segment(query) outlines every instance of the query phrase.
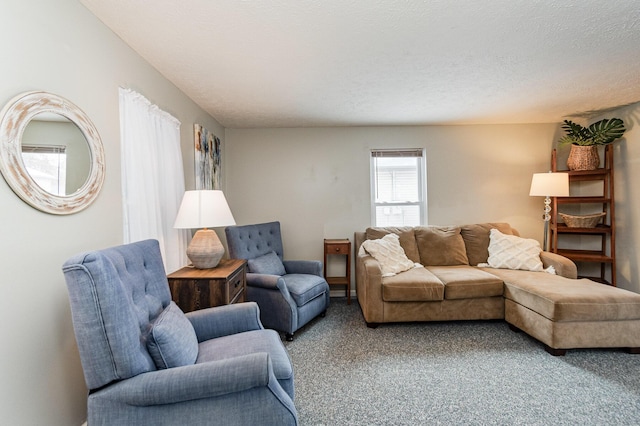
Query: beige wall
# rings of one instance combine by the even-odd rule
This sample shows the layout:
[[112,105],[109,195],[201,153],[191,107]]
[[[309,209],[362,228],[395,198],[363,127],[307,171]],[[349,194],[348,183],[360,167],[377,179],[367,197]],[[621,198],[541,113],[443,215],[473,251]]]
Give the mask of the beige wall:
[[623,119],[627,129],[623,139],[614,142],[614,173],[615,195],[617,278],[617,286],[640,293],[640,187],[640,102],[636,104],[609,112],[605,115],[593,118],[590,122],[603,118],[617,117]]
[[119,244],[122,240],[118,86],[128,87],[138,91],[183,122],[181,134],[187,189],[193,189],[193,122],[201,123],[222,137],[225,130],[129,48],[75,0],[3,0],[0,4],[0,51],[3,55],[0,70],[0,106],[23,91],[42,90],[66,97],[85,111],[95,124],[105,145],[106,161],[106,179],[104,188],[94,204],[86,210],[70,216],[52,216],[31,208],[14,194],[4,180],[0,178],[0,253],[2,296],[0,300],[0,324],[2,348],[0,355],[0,425],[80,425],[86,418],[86,391],[72,328],[66,288],[61,268],[62,262],[77,252]]
[[528,196],[532,173],[548,171],[552,142],[556,139],[557,124],[538,124],[534,125],[504,125],[279,129],[227,129],[225,171],[227,178],[227,197],[237,222],[243,224],[274,220],[282,221],[286,257],[323,259],[322,238],[352,238],[354,232],[370,226],[370,196],[369,151],[375,148],[426,148],[427,166],[428,219],[430,224],[442,225],[494,221],[508,221],[527,237],[541,239],[543,223],[541,219],[544,200]]
[[[563,132],[557,124],[508,125],[271,129],[226,129],[225,173],[227,177],[226,195],[237,222],[243,224],[274,220],[282,221],[286,257],[322,259],[322,238],[352,238],[355,230],[363,230],[370,224],[369,150],[377,148],[402,148],[425,147],[427,159],[428,222],[437,225],[497,221],[508,221],[526,237],[542,240],[542,198],[528,196],[532,173],[549,170],[551,150]],[[623,118],[627,128],[625,138],[615,142],[615,174],[618,276],[618,286],[640,293],[640,269],[638,265],[638,243],[640,239],[640,197],[634,183],[640,181],[640,131],[638,127],[640,103],[608,112],[605,116]],[[559,148],[559,167],[564,167],[569,148]],[[584,122],[591,122],[603,117],[593,117]]]
[[[54,216],[41,213],[21,201],[0,178],[0,247],[2,295],[0,302],[0,377],[0,424],[79,425],[85,420],[85,388],[71,324],[66,289],[60,268],[65,259],[80,251],[118,244],[122,241],[118,99],[118,86],[135,89],[182,121],[181,135],[187,189],[193,189],[192,123],[201,123],[223,139],[223,177],[226,181],[225,192],[238,223],[282,220],[287,254],[291,258],[322,258],[322,238],[347,237],[369,225],[369,149],[391,147],[426,147],[428,165],[429,223],[434,224],[456,224],[485,221],[509,221],[528,237],[541,239],[542,200],[527,196],[532,173],[548,170],[550,148],[558,133],[556,124],[487,126],[397,127],[230,130],[226,131],[117,38],[75,0],[4,0],[0,5],[0,51],[4,57],[0,73],[0,105],[23,91],[44,90],[66,97],[83,109],[93,120],[105,145],[107,171],[104,189],[92,207],[72,216]],[[640,236],[640,200],[633,184],[639,180],[640,136],[637,126],[640,109],[637,105],[615,111],[631,128],[616,149],[619,277],[620,285],[640,292],[637,246]]]
[[[614,181],[615,203],[616,235],[617,286],[626,289],[640,293],[640,269],[638,265],[640,254],[638,247],[640,243],[640,191],[636,185],[640,180],[640,102],[635,104],[615,109],[599,115],[594,115],[586,119],[582,117],[571,119],[583,125],[587,125],[603,118],[611,118],[615,117],[623,119],[626,130],[624,137],[614,142]],[[586,247],[591,249],[598,250],[600,245],[600,239],[593,237],[571,239],[567,247]],[[597,264],[582,264],[579,269],[589,276],[599,276],[601,270]],[[568,146],[558,148],[558,165],[563,166],[570,150]],[[594,213],[598,206],[587,206],[588,211],[576,211],[577,214]],[[599,194],[602,189],[602,185],[594,184],[593,188],[594,194]],[[599,150],[602,164],[604,151],[602,146]],[[609,270],[607,269],[605,276],[609,278]]]

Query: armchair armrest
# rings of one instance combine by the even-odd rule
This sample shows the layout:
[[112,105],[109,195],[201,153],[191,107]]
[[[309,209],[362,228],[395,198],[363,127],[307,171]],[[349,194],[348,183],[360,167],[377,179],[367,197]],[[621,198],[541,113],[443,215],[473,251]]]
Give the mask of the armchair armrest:
[[323,276],[323,264],[321,261],[313,260],[286,260],[282,262],[284,263],[285,269],[288,274],[308,274],[312,275]]
[[260,314],[258,305],[254,302],[241,303],[210,308],[185,313],[193,326],[199,342],[219,337],[247,331],[263,329],[259,316]]
[[287,286],[285,284],[280,275],[274,275],[254,273],[247,273],[246,275],[247,285],[249,286],[275,290],[281,290]]
[[215,397],[259,387],[268,386],[270,381],[277,381],[273,372],[269,355],[265,353],[255,353],[227,359],[145,373],[112,385],[100,391],[101,396],[129,405],[138,406],[146,406],[170,404]]
[[554,253],[542,251],[540,254],[540,257],[543,263],[543,267],[546,268],[550,266],[553,266],[557,274],[571,279],[577,279],[577,268],[575,263],[571,260],[561,255]]
[[259,288],[281,292],[286,300],[290,300],[291,298],[289,291],[282,277],[277,275],[262,274],[252,273],[246,273],[247,286]]

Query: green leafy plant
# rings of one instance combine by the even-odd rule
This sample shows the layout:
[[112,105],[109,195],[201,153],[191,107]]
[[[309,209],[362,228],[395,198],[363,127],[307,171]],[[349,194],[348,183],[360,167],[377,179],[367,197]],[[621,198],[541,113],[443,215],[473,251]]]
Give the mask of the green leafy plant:
[[605,145],[610,143],[623,136],[625,130],[623,120],[618,118],[603,119],[592,124],[588,127],[584,127],[569,120],[564,120],[562,127],[566,134],[557,142],[562,145],[567,144],[572,144],[584,146],[601,145]]

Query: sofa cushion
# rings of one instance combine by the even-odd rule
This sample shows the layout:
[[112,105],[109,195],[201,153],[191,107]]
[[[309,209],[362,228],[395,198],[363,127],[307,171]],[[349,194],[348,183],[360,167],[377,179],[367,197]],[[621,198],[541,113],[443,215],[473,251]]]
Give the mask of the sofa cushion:
[[553,321],[606,321],[635,320],[640,319],[640,294],[603,284],[596,283],[587,279],[570,279],[560,276],[536,272],[499,269],[487,270],[503,279],[505,284],[504,297],[529,309]]
[[276,251],[270,251],[270,252],[252,259],[248,259],[247,264],[249,272],[253,273],[275,275],[283,275],[287,273],[281,260],[275,252]]
[[543,266],[540,256],[541,249],[538,241],[505,234],[496,229],[491,229],[490,234],[490,241],[488,249],[489,254],[488,261],[489,266],[493,268],[499,268],[523,270],[534,271],[544,271]]
[[378,261],[380,265],[383,277],[393,275],[405,271],[414,267],[415,263],[408,259],[403,249],[400,245],[398,235],[390,233],[379,239],[373,240],[367,240],[363,242],[362,247]]
[[147,339],[147,348],[157,368],[162,369],[170,368],[194,364],[198,355],[198,340],[192,325],[179,307],[172,301],[151,324]]
[[420,263],[420,256],[415,238],[414,227],[371,227],[366,229],[365,234],[366,239],[370,240],[379,239],[390,233],[398,235],[400,244],[404,251],[406,256],[413,262]]
[[444,299],[444,285],[435,275],[425,268],[418,267],[396,275],[391,277],[382,277],[382,299],[387,302],[405,302],[412,301],[416,302],[425,301],[440,301]]
[[461,235],[459,227],[447,226],[430,226],[426,227],[415,227],[416,240],[420,256],[420,263],[426,266],[440,266],[463,265],[468,265],[468,261],[464,241]]
[[484,223],[478,224],[465,225],[461,227],[461,234],[465,244],[466,253],[468,258],[469,265],[475,266],[481,263],[486,263],[489,255],[488,250],[490,239],[490,230],[494,228],[507,235],[513,235],[513,231],[509,223]]
[[475,267],[463,265],[459,266],[437,266],[427,268],[445,284],[445,299],[462,299],[486,297],[502,296],[504,287],[502,279],[490,273]]

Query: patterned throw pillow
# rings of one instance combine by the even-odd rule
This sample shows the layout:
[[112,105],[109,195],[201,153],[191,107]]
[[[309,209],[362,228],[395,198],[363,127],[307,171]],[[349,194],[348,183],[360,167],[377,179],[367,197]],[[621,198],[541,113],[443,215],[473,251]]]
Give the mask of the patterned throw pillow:
[[543,271],[543,265],[540,256],[542,250],[538,241],[531,239],[527,239],[512,235],[506,235],[495,229],[491,229],[490,234],[490,241],[488,249],[489,254],[488,263],[490,267],[497,268],[536,271]]
[[374,240],[367,240],[361,245],[365,250],[378,261],[381,267],[382,277],[392,276],[410,269],[414,267],[415,263],[408,259],[403,249],[400,245],[398,235],[394,234],[388,234],[381,238]]

